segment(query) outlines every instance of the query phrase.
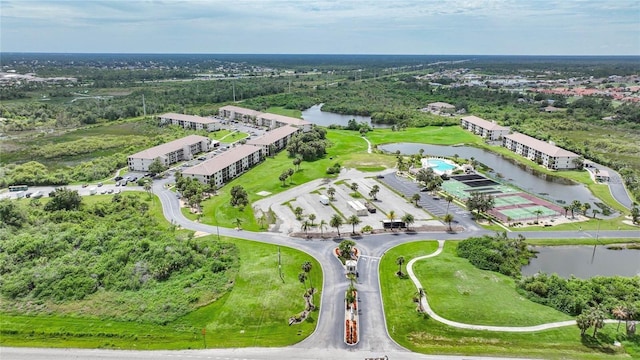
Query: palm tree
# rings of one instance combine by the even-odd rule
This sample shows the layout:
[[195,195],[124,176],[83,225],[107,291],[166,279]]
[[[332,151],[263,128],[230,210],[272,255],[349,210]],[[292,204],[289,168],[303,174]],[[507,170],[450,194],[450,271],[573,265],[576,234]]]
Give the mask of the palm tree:
[[402,220],[407,228],[407,230],[409,229],[410,225],[412,225],[415,221],[414,215],[406,213],[405,214],[402,218]]
[[327,193],[332,201],[333,199],[334,201],[334,197],[336,192],[335,188],[331,187],[330,186],[327,190]]
[[303,160],[299,157],[297,157],[293,160],[293,164],[296,168],[296,171],[299,171],[300,165],[302,161]]
[[303,273],[299,273],[298,278],[301,283],[302,283],[306,291],[307,287],[306,289],[306,283],[307,277],[306,273],[302,272]]
[[290,180],[289,184],[290,183],[291,185],[292,177],[294,174],[295,173],[293,169],[291,168],[290,167],[287,171],[287,175],[289,176]]
[[581,208],[581,202],[578,200],[574,200],[570,205],[570,210],[572,214],[572,219],[574,219],[575,218],[574,214],[575,210],[577,210]]
[[263,213],[259,219],[258,217],[258,222],[259,224],[262,229],[264,228],[267,222],[267,219],[265,214]]
[[314,223],[315,218],[316,220],[316,215],[314,214],[310,214],[308,217],[311,222],[311,225],[312,227],[315,226]]
[[402,265],[404,264],[405,260],[406,259],[402,256],[399,256],[396,260],[396,264],[399,265],[399,269],[397,273],[398,276],[403,276],[402,269]]
[[351,190],[354,192],[356,192],[359,186],[358,185],[356,182],[353,182],[350,186]]
[[393,229],[393,222],[396,218],[395,211],[391,210],[387,215],[387,218],[392,222],[391,226],[392,224],[392,231]]
[[369,191],[369,196],[373,198],[373,199],[377,201],[377,193],[378,193],[380,189],[378,185],[373,185],[370,192]]
[[282,186],[285,186],[285,182],[288,176],[288,175],[285,170],[279,177],[279,179],[282,183]]
[[239,218],[236,218],[234,222],[236,226],[237,229],[240,230],[241,230],[241,227],[243,220]]
[[617,329],[616,331],[620,330],[619,329],[620,324],[622,320],[626,320],[627,316],[627,308],[623,305],[618,305],[612,309],[611,312],[614,317],[618,320],[619,320]]
[[576,317],[576,324],[580,330],[581,333],[581,337],[583,337],[588,329],[591,325],[591,321],[585,312]]
[[151,181],[146,181],[143,186],[144,190],[149,194],[149,197],[151,197],[152,190]]
[[536,225],[539,221],[539,217],[543,212],[542,210],[538,209],[534,211],[534,212],[536,216]]
[[308,278],[310,284],[310,288],[313,289],[313,288],[309,274],[312,268],[312,266],[311,262],[307,261],[305,261],[302,265],[301,267],[303,271],[307,274],[307,278]]
[[300,220],[302,216],[304,210],[300,207],[296,207],[294,210],[294,214],[295,214],[297,220]]
[[335,227],[337,231],[338,237],[340,237],[340,233],[339,228],[343,223],[343,220],[341,216],[337,214],[334,214],[330,220],[330,225],[331,227]]
[[591,206],[590,204],[585,202],[585,203],[582,204],[580,208],[583,213],[583,214],[586,218],[588,210],[592,207]]
[[447,230],[452,231],[452,229],[451,224],[454,219],[454,217],[452,214],[448,213],[444,215],[443,220],[443,221],[447,223],[449,228],[449,229]]
[[448,215],[450,205],[453,200],[453,196],[449,194],[448,193],[445,197],[445,199],[447,203],[447,208],[446,212]]
[[347,224],[353,225],[352,226],[352,234],[355,234],[355,226],[361,223],[361,221],[360,219],[356,214],[352,215],[347,219]]
[[309,222],[305,220],[303,222],[301,226],[302,231],[304,231],[306,236],[308,237],[308,231],[311,227],[311,226]]
[[563,206],[563,208],[565,213],[565,217],[567,217],[568,211],[569,211],[571,207],[567,205]]
[[606,317],[605,313],[601,310],[599,304],[598,306],[590,308],[587,313],[587,315],[594,329],[593,337],[595,338],[596,335],[598,330],[604,327],[605,323],[604,321]]
[[321,237],[323,237],[323,231],[326,227],[327,226],[327,222],[323,219],[322,218],[319,224],[319,228],[321,232]]
[[413,197],[411,199],[414,203],[416,207],[418,206],[418,202],[421,198],[420,194],[416,193],[412,196]]
[[350,240],[344,240],[339,244],[340,256],[341,258],[346,259],[351,259],[351,255],[353,247],[355,246],[355,242],[354,242]]

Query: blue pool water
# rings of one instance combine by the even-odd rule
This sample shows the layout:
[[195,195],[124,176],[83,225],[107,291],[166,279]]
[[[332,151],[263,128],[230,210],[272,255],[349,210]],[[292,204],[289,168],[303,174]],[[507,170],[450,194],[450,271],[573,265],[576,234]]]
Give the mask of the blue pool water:
[[457,166],[453,165],[446,161],[441,159],[428,159],[428,163],[429,167],[433,168],[433,169],[442,173],[455,169],[456,167]]

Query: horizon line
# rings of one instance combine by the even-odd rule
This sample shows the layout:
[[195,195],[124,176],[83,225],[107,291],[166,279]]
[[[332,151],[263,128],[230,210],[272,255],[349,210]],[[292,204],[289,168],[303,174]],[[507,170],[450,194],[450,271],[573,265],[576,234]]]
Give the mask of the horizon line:
[[0,51],[0,54],[42,54],[65,55],[270,55],[293,56],[454,56],[458,57],[467,56],[475,56],[479,57],[494,56],[504,56],[539,57],[640,57],[640,54],[609,54],[605,55],[587,54],[416,54],[406,53],[402,54],[366,53],[248,53],[240,52],[236,53],[230,52],[229,53],[181,52],[172,53],[168,52],[74,52],[28,51]]

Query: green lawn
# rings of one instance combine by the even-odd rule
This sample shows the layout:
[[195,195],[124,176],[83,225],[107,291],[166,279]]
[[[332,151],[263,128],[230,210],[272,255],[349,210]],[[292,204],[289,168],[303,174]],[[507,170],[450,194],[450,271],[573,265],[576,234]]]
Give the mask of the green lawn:
[[376,129],[372,132],[367,133],[367,138],[374,144],[379,145],[388,143],[405,142],[444,145],[467,144],[478,144],[482,143],[482,139],[470,132],[465,130],[458,126],[438,127],[431,126],[420,128],[411,128],[400,131],[393,131],[390,129]]
[[[615,334],[615,326],[606,326],[596,342],[592,345],[582,344],[577,326],[532,333],[502,333],[456,329],[427,318],[417,312],[412,298],[416,291],[410,279],[401,279],[394,275],[398,268],[395,261],[398,256],[404,256],[407,262],[415,257],[431,253],[437,249],[436,241],[420,241],[401,245],[387,251],[380,262],[380,280],[387,324],[390,334],[400,345],[417,352],[429,354],[445,354],[535,357],[550,359],[576,359],[629,358],[623,351],[607,344]],[[483,322],[497,324],[507,322],[512,314],[518,324],[536,324],[551,319],[568,319],[566,315],[521,298],[511,283],[498,274],[474,269],[465,259],[455,259],[451,253],[455,245],[447,244],[446,251],[439,256],[416,263],[415,269],[436,312],[445,317],[469,323]],[[625,343],[631,353],[638,354],[638,345]],[[482,286],[489,286],[494,292],[483,290]],[[451,307],[445,305],[445,301],[451,301]],[[459,292],[469,291],[469,295],[463,295]]]
[[[297,250],[280,246],[284,281],[278,277],[277,246],[229,238],[224,238],[239,246],[241,265],[232,290],[220,299],[166,325],[114,321],[107,319],[55,315],[43,316],[14,315],[5,313],[0,316],[0,346],[27,346],[136,349],[196,349],[204,347],[201,330],[207,328],[207,347],[287,346],[299,342],[314,331],[317,311],[313,312],[309,320],[298,325],[288,326],[288,318],[304,310],[303,287],[297,276],[304,261],[312,261],[311,277],[314,287],[322,285],[322,275],[320,266],[313,258]],[[321,293],[315,296],[318,306]]]
[[273,106],[268,108],[267,108],[265,112],[268,113],[276,114],[296,118],[302,118],[302,113],[300,110],[292,109],[287,109],[283,107],[277,107]]

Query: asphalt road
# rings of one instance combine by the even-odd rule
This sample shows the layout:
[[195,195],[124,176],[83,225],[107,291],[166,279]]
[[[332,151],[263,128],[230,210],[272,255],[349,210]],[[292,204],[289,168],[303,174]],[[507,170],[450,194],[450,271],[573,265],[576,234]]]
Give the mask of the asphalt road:
[[[320,309],[315,332],[306,339],[291,347],[262,349],[249,348],[188,351],[130,351],[61,349],[0,348],[0,356],[3,360],[14,359],[29,360],[86,359],[236,359],[384,359],[386,355],[390,359],[475,359],[468,356],[429,356],[412,353],[396,344],[388,335],[379,288],[378,269],[380,257],[389,249],[401,243],[426,239],[443,240],[461,239],[490,232],[482,229],[465,218],[460,219],[467,230],[461,233],[451,234],[440,232],[409,234],[400,232],[379,234],[353,239],[361,252],[357,287],[359,291],[361,324],[360,343],[352,347],[343,343],[344,294],[349,282],[346,278],[343,267],[333,256],[332,251],[341,240],[304,240],[273,232],[259,233],[217,227],[193,222],[185,218],[180,211],[179,202],[174,193],[163,186],[171,180],[166,179],[154,182],[154,192],[161,200],[164,215],[170,221],[186,229],[291,247],[307,252],[321,264],[324,277],[322,299],[316,302]],[[596,236],[594,231],[573,232],[554,231],[550,232],[522,232],[527,238],[587,238]],[[636,238],[640,236],[640,231],[600,231],[598,237],[623,237]],[[412,194],[413,189],[405,184],[406,190]],[[518,236],[514,231],[508,236]]]

